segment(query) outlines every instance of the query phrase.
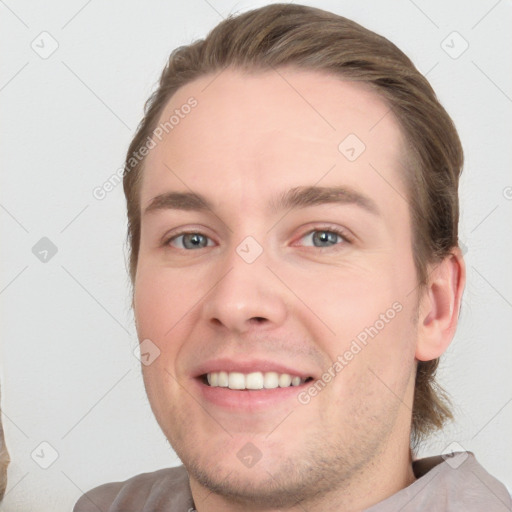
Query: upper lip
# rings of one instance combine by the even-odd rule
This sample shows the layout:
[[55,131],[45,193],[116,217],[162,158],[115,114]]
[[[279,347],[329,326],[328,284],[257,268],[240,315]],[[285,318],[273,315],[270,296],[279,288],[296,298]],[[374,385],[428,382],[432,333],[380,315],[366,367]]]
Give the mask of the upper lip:
[[205,362],[194,368],[192,375],[198,377],[210,373],[223,371],[230,372],[238,372],[246,374],[254,372],[271,372],[284,373],[303,378],[314,377],[314,373],[303,369],[286,365],[272,360],[256,359],[237,360],[226,358],[219,358]]

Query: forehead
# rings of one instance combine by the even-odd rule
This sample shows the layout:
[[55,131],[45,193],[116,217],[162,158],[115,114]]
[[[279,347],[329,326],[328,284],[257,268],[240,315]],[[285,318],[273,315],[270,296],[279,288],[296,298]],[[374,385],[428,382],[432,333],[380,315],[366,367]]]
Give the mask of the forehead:
[[282,189],[294,185],[310,185],[322,179],[322,185],[345,184],[367,188],[370,180],[376,187],[375,193],[391,194],[385,180],[392,180],[395,189],[403,189],[400,162],[403,150],[402,135],[398,124],[384,100],[367,85],[318,72],[285,68],[277,70],[250,73],[239,70],[227,69],[217,74],[200,77],[177,91],[163,110],[158,123],[159,137],[152,136],[156,144],[146,158],[142,189],[142,206],[166,187],[183,189],[198,187],[207,192],[212,184],[218,190],[243,181],[262,194],[270,187]]

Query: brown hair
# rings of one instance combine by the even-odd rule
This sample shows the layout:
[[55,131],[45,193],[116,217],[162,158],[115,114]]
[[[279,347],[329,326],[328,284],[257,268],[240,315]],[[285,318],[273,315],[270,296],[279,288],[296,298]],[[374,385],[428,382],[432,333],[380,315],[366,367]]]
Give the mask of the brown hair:
[[[413,253],[420,289],[428,282],[427,265],[442,260],[458,243],[458,182],[463,162],[462,147],[452,120],[439,102],[431,86],[406,55],[387,39],[344,17],[316,8],[291,4],[274,4],[227,18],[215,27],[206,38],[178,48],[172,52],[161,76],[159,86],[145,104],[145,113],[127,153],[124,178],[124,189],[127,201],[130,278],[134,284],[138,258],[140,231],[140,211],[139,192],[144,160],[135,157],[156,128],[161,113],[177,89],[199,77],[220,72],[227,67],[248,71],[269,70],[286,66],[328,73],[346,80],[359,81],[373,88],[387,103],[401,126],[406,141],[408,194],[413,230]],[[418,362],[412,418],[411,443],[414,448],[423,440],[453,418],[448,397],[434,381],[439,359]]]

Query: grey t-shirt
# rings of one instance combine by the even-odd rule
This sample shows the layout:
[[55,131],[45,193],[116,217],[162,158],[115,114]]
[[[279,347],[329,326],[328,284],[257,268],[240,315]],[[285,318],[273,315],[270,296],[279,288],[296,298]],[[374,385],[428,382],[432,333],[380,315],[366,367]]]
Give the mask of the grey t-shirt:
[[[417,480],[397,493],[370,507],[364,512],[459,512],[499,512],[512,511],[512,500],[505,486],[485,470],[477,461],[472,452],[457,452],[448,457],[437,456],[413,461],[413,470]],[[123,482],[108,483],[93,489],[80,498],[72,512],[192,512],[195,508],[190,489],[187,470],[182,466],[137,475]]]

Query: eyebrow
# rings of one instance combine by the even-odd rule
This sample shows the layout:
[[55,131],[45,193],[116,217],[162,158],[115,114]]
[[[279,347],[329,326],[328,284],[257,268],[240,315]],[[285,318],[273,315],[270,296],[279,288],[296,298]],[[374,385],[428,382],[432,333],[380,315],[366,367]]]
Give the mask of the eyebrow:
[[[331,187],[309,186],[301,186],[292,188],[269,201],[268,208],[274,214],[283,210],[300,209],[323,204],[354,204],[374,215],[379,215],[379,210],[374,200],[363,194],[351,188],[338,186]],[[172,209],[190,211],[197,211],[214,210],[213,204],[204,196],[198,193],[190,192],[173,192],[164,193],[154,197],[145,209],[144,214],[154,211]]]

